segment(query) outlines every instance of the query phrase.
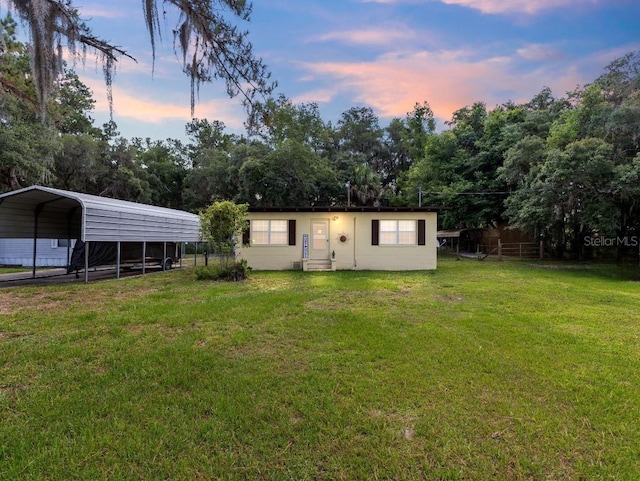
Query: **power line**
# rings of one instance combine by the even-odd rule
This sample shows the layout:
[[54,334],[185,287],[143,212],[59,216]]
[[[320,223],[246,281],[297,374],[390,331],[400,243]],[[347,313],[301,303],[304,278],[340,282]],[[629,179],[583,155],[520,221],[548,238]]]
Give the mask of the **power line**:
[[507,191],[485,192],[446,192],[426,191],[422,191],[422,194],[448,195],[506,195],[512,193]]

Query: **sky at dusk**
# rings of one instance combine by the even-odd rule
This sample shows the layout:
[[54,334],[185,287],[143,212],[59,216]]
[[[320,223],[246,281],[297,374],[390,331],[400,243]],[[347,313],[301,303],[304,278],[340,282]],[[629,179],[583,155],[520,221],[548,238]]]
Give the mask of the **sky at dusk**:
[[[297,103],[317,103],[323,120],[335,123],[343,112],[354,106],[371,106],[383,127],[394,117],[403,117],[418,102],[428,101],[436,116],[440,130],[455,110],[481,100],[490,109],[507,101],[526,102],[548,85],[557,98],[597,78],[612,60],[640,48],[640,0],[254,0],[251,21],[240,26],[248,31],[256,54],[264,59],[279,85],[276,94],[282,93]],[[184,138],[184,126],[190,119],[190,86],[172,49],[171,22],[166,22],[167,32],[157,56],[153,77],[149,38],[144,26],[140,0],[78,0],[76,4],[96,35],[128,50],[139,62],[121,59],[113,83],[114,119],[122,136],[156,139]],[[223,84],[202,85],[194,117],[223,121],[230,132],[243,133],[244,113],[239,100],[226,98]],[[108,120],[106,92],[100,66],[89,57],[84,65],[75,66],[82,80],[92,88],[97,104],[93,116],[98,126]]]

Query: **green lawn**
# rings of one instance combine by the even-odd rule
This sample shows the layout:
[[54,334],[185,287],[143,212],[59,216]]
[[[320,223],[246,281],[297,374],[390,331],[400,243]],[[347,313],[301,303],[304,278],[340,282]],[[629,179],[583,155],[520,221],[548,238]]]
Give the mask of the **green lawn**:
[[374,272],[255,272],[243,283],[196,282],[190,269],[116,281],[0,289],[0,480],[45,479],[174,479],[352,480],[356,479],[439,480],[640,480],[640,288],[637,270],[597,265],[457,260],[444,258],[435,272],[386,273]]

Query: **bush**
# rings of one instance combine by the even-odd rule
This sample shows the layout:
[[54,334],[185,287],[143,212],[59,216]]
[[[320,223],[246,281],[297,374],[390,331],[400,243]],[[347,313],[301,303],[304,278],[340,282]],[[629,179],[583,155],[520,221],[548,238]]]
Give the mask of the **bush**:
[[243,259],[227,267],[220,264],[196,267],[194,271],[197,279],[200,280],[218,280],[239,281],[247,278],[248,274],[251,269],[245,259]]

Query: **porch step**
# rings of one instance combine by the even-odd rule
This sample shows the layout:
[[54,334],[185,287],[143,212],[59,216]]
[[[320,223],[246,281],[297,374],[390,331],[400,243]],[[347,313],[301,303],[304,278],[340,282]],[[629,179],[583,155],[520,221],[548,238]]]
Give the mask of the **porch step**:
[[330,259],[311,259],[307,261],[307,271],[332,271],[331,261]]

